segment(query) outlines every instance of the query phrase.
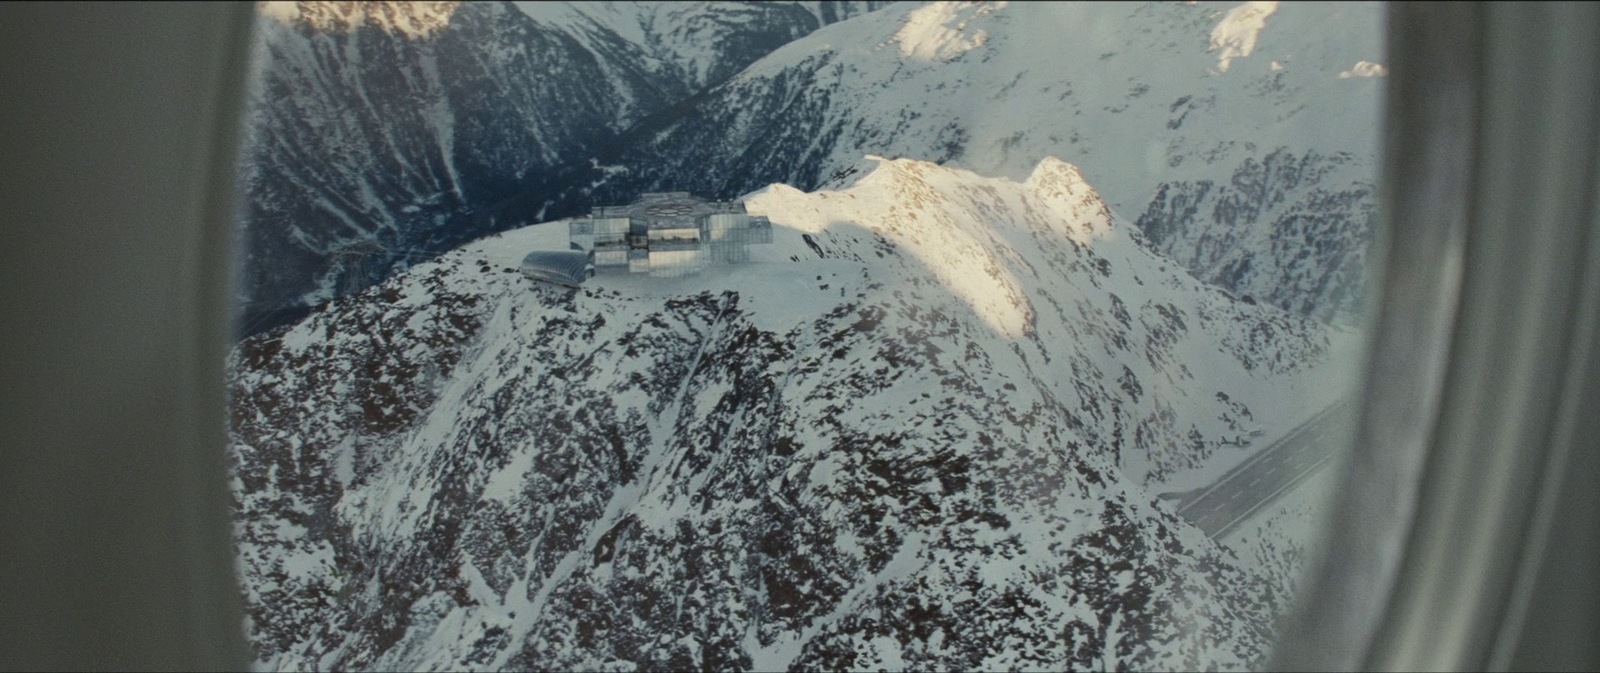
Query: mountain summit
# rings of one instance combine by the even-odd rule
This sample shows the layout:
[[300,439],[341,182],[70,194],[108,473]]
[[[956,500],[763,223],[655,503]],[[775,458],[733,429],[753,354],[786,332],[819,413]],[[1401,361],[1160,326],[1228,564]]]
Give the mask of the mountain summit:
[[868,157],[832,189],[807,192],[776,184],[745,196],[748,210],[772,219],[775,243],[752,249],[753,263],[676,279],[601,274],[575,290],[532,283],[512,270],[527,250],[564,246],[564,224],[533,225],[480,240],[236,347],[231,382],[238,535],[254,645],[264,668],[483,668],[629,670],[642,668],[1239,669],[1262,658],[1281,593],[1153,496],[1192,471],[1239,461],[1230,436],[1281,433],[1332,400],[1343,333],[1269,306],[1240,303],[1151,251],[1135,227],[1117,218],[1073,165],[1047,158],[1020,181],[919,161]]

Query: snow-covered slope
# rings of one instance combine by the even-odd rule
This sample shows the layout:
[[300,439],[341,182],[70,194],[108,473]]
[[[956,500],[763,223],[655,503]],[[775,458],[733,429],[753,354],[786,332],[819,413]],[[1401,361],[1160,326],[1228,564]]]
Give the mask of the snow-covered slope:
[[665,184],[726,198],[775,180],[812,188],[846,173],[863,152],[948,163],[985,173],[1021,177],[1044,155],[1059,156],[1083,168],[1117,212],[1136,220],[1155,246],[1210,282],[1303,313],[1325,318],[1354,308],[1369,226],[1381,79],[1351,73],[1379,74],[1381,12],[1374,3],[1102,3],[956,2],[900,4],[827,27],[772,52],[723,85],[647,119],[630,132],[614,162],[627,167],[611,196]]
[[824,24],[874,8],[880,3],[625,3],[273,2],[259,4],[257,67],[241,162],[247,270],[242,286],[247,321],[286,307],[311,305],[364,286],[405,265],[488,233],[542,218],[568,187],[588,179],[563,166],[583,168],[632,123],[725,78],[760,56]]
[[1265,654],[1280,583],[1257,576],[1152,495],[1182,473],[1239,460],[1233,437],[1284,432],[1338,395],[1340,333],[1268,307],[1237,302],[1148,250],[1132,226],[1116,219],[1075,167],[1047,158],[1018,180],[985,177],[923,161],[867,159],[836,190],[807,193],[777,184],[750,196],[748,207],[773,219],[777,240],[752,263],[677,279],[601,275],[576,290],[534,285],[511,270],[527,250],[565,245],[561,223],[527,227],[481,240],[326,307],[300,323],[242,341],[233,357],[231,389],[241,565],[260,665],[270,668],[632,670],[636,668],[1239,669]]

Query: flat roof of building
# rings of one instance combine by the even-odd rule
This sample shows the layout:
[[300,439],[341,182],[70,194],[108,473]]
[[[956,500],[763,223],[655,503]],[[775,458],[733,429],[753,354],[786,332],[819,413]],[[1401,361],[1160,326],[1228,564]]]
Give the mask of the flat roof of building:
[[649,229],[666,228],[694,227],[699,218],[707,215],[722,213],[746,214],[744,203],[736,201],[710,201],[696,197],[686,192],[643,193],[633,204],[614,206],[603,206],[593,209],[591,217],[598,218],[629,217],[633,222],[643,222]]

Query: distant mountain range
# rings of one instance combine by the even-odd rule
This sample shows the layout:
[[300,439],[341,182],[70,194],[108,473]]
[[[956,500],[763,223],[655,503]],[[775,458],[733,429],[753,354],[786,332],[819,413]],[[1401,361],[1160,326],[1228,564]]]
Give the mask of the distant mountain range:
[[1234,293],[1326,320],[1355,311],[1373,207],[1371,184],[1380,88],[1379,69],[1379,13],[1375,4],[1227,4],[907,3],[834,3],[535,3],[272,4],[261,23],[261,71],[243,164],[248,267],[241,291],[250,333],[280,322],[272,312],[317,304],[486,233],[583,212],[596,203],[625,202],[643,191],[684,190],[725,199],[779,181],[806,189],[821,187],[869,153],[948,163],[992,175],[1018,176],[1046,155],[1081,165],[1117,212],[1137,222],[1156,246],[1202,278]]

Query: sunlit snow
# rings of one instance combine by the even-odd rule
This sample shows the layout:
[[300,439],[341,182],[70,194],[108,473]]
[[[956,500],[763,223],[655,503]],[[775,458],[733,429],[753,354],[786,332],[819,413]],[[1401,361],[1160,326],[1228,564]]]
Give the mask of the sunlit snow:
[[1227,72],[1233,60],[1251,55],[1255,50],[1258,37],[1266,25],[1267,18],[1277,11],[1279,3],[1275,0],[1254,0],[1240,5],[1229,11],[1212,30],[1209,49],[1218,52],[1215,70],[1218,74]]

